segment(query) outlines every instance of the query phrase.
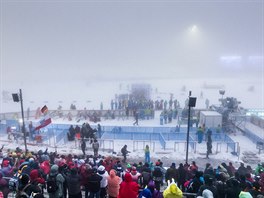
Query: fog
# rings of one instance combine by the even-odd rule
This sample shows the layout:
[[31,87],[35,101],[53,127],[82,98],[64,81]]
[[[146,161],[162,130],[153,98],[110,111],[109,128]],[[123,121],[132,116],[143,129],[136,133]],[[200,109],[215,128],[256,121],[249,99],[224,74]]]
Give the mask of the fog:
[[[76,1],[66,0],[62,1],[42,0],[31,1],[27,0],[15,1],[1,0],[1,68],[0,72],[1,96],[0,113],[7,110],[7,104],[3,97],[3,92],[10,94],[22,87],[25,102],[41,106],[44,100],[54,104],[66,100],[70,101],[77,100],[83,101],[94,100],[111,99],[119,89],[119,85],[127,81],[133,83],[138,82],[151,83],[154,88],[158,87],[160,92],[173,93],[187,97],[187,93],[181,93],[180,88],[188,84],[187,89],[201,88],[197,92],[199,94],[204,83],[224,85],[230,96],[236,96],[240,90],[244,104],[249,101],[248,107],[263,108],[263,13],[263,1],[259,0],[221,1],[116,1]],[[163,86],[164,80],[169,80],[170,86]],[[214,99],[219,96],[216,89]]]

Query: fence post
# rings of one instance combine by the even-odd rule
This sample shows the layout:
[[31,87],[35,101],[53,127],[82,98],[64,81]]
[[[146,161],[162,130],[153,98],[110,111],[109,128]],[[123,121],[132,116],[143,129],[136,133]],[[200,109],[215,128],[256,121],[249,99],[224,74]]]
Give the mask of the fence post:
[[[216,153],[222,152],[221,151],[221,142],[217,142],[217,146]],[[220,152],[218,148],[220,147]]]

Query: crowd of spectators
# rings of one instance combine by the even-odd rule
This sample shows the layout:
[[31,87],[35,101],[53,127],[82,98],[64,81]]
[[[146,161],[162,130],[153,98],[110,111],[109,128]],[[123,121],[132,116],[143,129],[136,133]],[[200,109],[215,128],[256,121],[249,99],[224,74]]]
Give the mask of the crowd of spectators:
[[8,198],[8,194],[13,193],[18,197],[28,198],[33,197],[39,198],[45,195],[51,198],[81,197],[90,198],[112,198],[116,197],[121,198],[160,198],[181,197],[186,196],[191,198],[197,196],[203,197],[226,198],[238,198],[263,197],[264,189],[264,163],[260,164],[253,170],[250,166],[245,166],[242,162],[237,169],[229,161],[229,164],[223,163],[216,167],[212,167],[211,163],[207,163],[205,167],[198,167],[194,160],[191,164],[179,163],[177,167],[174,161],[168,168],[163,166],[162,160],[135,163],[135,159],[128,159],[122,162],[119,157],[107,156],[109,157],[91,155],[79,156],[71,154],[65,155],[61,155],[55,152],[48,152],[48,148],[44,151],[40,150],[36,153],[32,152],[23,153],[21,149],[17,147],[15,151],[8,150],[4,151],[3,146],[0,153],[2,160],[0,174],[0,197]]

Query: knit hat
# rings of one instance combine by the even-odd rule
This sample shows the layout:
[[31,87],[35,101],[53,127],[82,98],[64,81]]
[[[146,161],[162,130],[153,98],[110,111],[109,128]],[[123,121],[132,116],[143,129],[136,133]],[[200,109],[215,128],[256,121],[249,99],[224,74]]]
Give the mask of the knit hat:
[[58,165],[52,165],[50,172],[50,175],[53,176],[57,174],[58,174],[58,169],[59,169]]

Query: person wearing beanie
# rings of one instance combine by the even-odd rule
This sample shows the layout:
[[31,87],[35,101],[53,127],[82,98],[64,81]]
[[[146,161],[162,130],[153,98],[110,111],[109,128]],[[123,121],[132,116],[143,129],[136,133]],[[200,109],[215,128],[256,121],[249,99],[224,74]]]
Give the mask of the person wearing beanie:
[[132,177],[130,173],[126,173],[124,177],[124,180],[120,185],[119,195],[118,198],[137,198],[138,196],[139,187],[137,183],[132,181]]
[[110,198],[117,198],[119,193],[120,183],[122,182],[121,178],[116,175],[116,172],[113,168],[111,171],[110,169],[110,174],[107,178],[108,185],[107,189],[107,193],[109,197]]
[[102,165],[101,164],[98,168],[98,176],[99,174],[102,178],[101,182],[100,183],[100,196],[101,198],[105,198],[106,196],[106,189],[108,184],[108,180],[107,179],[109,175],[107,171],[106,171],[104,166]]
[[64,191],[63,184],[65,180],[66,179],[62,176],[63,175],[59,173],[59,169],[58,165],[54,164],[56,165],[52,165],[50,172],[47,176],[47,180],[48,182],[50,177],[55,177],[57,186],[58,186],[57,190],[55,192],[49,193],[49,198],[62,198],[64,195]]

